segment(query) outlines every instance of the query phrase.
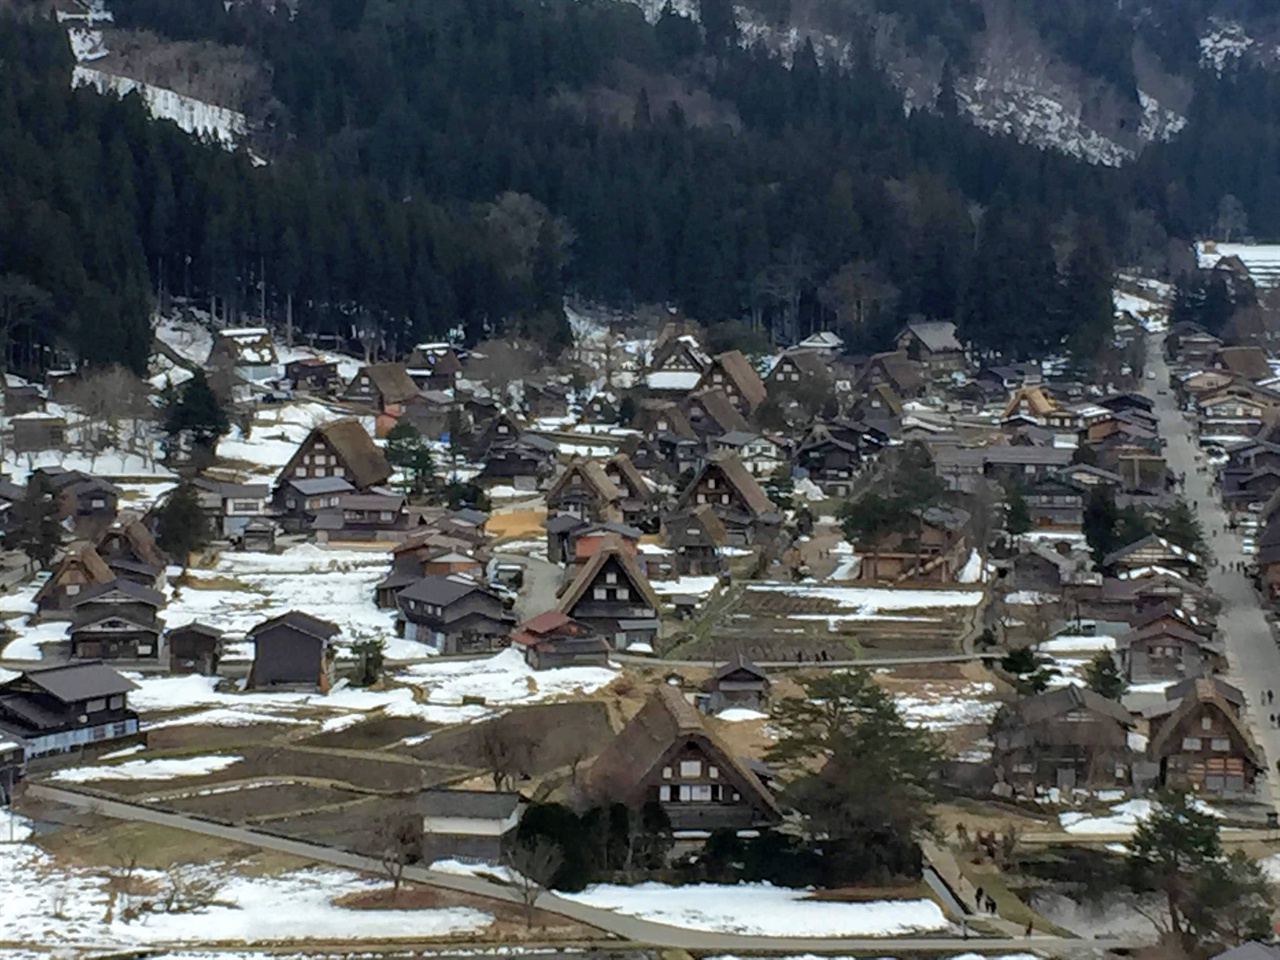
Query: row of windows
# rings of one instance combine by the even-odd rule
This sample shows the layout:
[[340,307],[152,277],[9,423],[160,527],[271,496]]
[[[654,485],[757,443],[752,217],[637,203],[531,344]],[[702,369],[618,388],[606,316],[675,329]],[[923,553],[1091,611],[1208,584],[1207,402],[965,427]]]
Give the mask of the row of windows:
[[115,710],[124,708],[125,700],[124,695],[117,695],[109,698],[101,698],[89,700],[86,704],[86,713],[94,713],[101,712],[107,709],[109,704],[111,709]]
[[1197,752],[1202,750],[1206,738],[1209,742],[1211,750],[1215,752],[1226,752],[1230,750],[1230,738],[1223,737],[1205,738],[1188,736],[1183,738],[1182,750],[1190,752]]
[[[703,493],[698,493],[696,496],[696,500],[699,505],[708,503],[708,495]],[[720,503],[727,506],[731,500],[730,493],[724,493],[720,495]]]
[[323,466],[315,466],[312,473],[306,466],[298,466],[295,471],[295,476],[302,478],[306,478],[310,476],[321,478],[331,475],[337,477],[342,477],[346,474],[344,468],[340,466],[333,467],[331,473]]
[[741,799],[740,794],[727,786],[707,784],[660,785],[658,793],[659,800],[663,802],[712,802],[737,801]]
[[610,588],[604,587],[595,587],[593,590],[593,599],[598,601],[619,600],[629,600],[629,589],[625,587]]
[[[703,776],[703,764],[701,760],[694,759],[679,761],[679,777],[684,778],[698,778]],[[710,779],[719,779],[719,769],[714,765],[708,764],[706,776]],[[668,766],[663,768],[663,779],[668,780],[672,779],[674,774],[673,767]]]

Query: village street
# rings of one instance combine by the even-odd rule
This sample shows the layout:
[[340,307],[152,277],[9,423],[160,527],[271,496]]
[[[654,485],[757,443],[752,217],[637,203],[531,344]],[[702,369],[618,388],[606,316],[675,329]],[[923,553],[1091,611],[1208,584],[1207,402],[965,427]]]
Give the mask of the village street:
[[1146,370],[1156,375],[1144,382],[1159,417],[1161,436],[1167,439],[1166,462],[1173,473],[1185,475],[1184,497],[1203,525],[1216,562],[1209,570],[1208,584],[1223,602],[1217,625],[1226,645],[1229,668],[1225,678],[1244,692],[1248,706],[1247,716],[1267,761],[1267,792],[1259,791],[1259,799],[1276,808],[1280,793],[1275,763],[1280,757],[1280,731],[1269,722],[1272,714],[1280,711],[1280,703],[1269,706],[1260,701],[1265,690],[1280,690],[1280,652],[1252,583],[1245,574],[1232,569],[1237,562],[1250,560],[1242,553],[1239,535],[1225,529],[1228,520],[1216,493],[1210,489],[1212,475],[1196,470],[1201,463],[1192,435],[1192,425],[1176,407],[1176,398],[1168,387],[1169,375],[1161,340],[1149,337]]

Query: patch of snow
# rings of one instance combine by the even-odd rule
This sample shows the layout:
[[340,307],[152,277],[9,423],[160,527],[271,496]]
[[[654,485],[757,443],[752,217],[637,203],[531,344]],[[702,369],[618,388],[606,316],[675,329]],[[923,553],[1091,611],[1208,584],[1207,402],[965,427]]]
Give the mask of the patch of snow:
[[156,119],[171,120],[187,133],[209,137],[229,148],[246,133],[247,125],[245,114],[180,94],[174,91],[78,64],[73,68],[72,87],[92,86],[101,94],[113,93],[122,98],[135,91],[140,95],[150,115]]
[[106,48],[102,31],[72,25],[68,30],[68,39],[74,58],[81,63],[90,62],[108,56],[110,51]]
[[78,783],[120,780],[166,780],[178,778],[205,776],[225,769],[240,761],[242,757],[232,755],[176,758],[163,758],[151,760],[132,760],[116,765],[93,766],[62,769],[53,773],[51,779],[63,782]]
[[[1095,816],[1073,811],[1059,814],[1060,825],[1067,833],[1087,835],[1130,837],[1141,823],[1150,817],[1154,808],[1150,800],[1137,798],[1113,806],[1108,816]],[[1221,818],[1220,812],[1199,800],[1192,800],[1193,805],[1201,812]]]
[[968,684],[925,683],[912,693],[894,692],[893,696],[905,719],[912,723],[938,732],[964,726],[989,725],[1001,703],[995,699],[995,688],[991,683],[977,682]]
[[977,549],[973,549],[964,565],[956,575],[957,582],[966,584],[980,582],[983,576],[984,568],[982,557]]
[[769,715],[763,712],[741,707],[732,707],[723,710],[714,715],[717,719],[727,722],[741,722],[768,719]]
[[99,761],[105,761],[119,759],[144,751],[146,748],[145,744],[137,744],[99,756]]
[[1116,638],[1109,636],[1083,636],[1061,635],[1052,639],[1041,642],[1036,649],[1040,652],[1050,654],[1079,653],[1094,653],[1104,651],[1114,651],[1116,647]]
[[1015,591],[1005,595],[1005,602],[1010,605],[1040,605],[1058,602],[1061,598],[1057,595],[1048,593],[1033,591],[1024,590]]
[[490,658],[463,661],[440,661],[412,666],[397,676],[398,680],[422,688],[428,705],[457,705],[466,697],[480,697],[489,705],[527,703],[554,697],[595,692],[614,681],[618,675],[615,669],[600,667],[567,667],[546,671],[536,671],[527,664],[519,650],[509,647]]
[[1248,36],[1242,24],[1236,22],[1219,20],[1215,18],[1212,22],[1214,28],[1199,39],[1200,59],[1201,67],[1213,70],[1220,77],[1229,66],[1237,63],[1254,44],[1254,40]]
[[732,885],[700,884],[674,886],[648,881],[634,886],[592,885],[580,893],[560,894],[566,899],[686,929],[760,936],[829,937],[884,937],[949,929],[949,924],[938,905],[931,900],[894,900],[854,902],[808,900],[809,891],[780,888],[767,883],[748,883]]
[[655,592],[661,597],[680,595],[686,595],[698,597],[705,597],[711,594],[720,583],[720,578],[714,575],[704,576],[691,576],[687,575],[673,580],[655,580],[650,583]]
[[795,597],[807,597],[834,602],[849,613],[839,615],[838,620],[874,620],[881,613],[922,609],[967,608],[977,606],[982,600],[981,590],[941,590],[841,587],[800,584],[753,584],[746,588],[752,592],[778,592]]

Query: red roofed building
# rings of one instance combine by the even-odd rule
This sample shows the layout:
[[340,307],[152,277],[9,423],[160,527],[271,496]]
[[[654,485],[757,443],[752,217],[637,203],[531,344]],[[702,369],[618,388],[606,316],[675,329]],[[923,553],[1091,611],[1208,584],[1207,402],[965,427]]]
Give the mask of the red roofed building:
[[604,637],[584,624],[557,610],[548,610],[527,620],[512,631],[511,638],[514,645],[522,651],[528,664],[536,670],[565,666],[607,666],[610,647]]

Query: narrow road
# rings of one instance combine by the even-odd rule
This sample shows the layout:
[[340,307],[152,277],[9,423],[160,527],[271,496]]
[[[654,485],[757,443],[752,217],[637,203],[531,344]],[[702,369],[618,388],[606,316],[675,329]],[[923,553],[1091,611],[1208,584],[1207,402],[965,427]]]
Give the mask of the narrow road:
[[[537,906],[604,931],[620,939],[634,943],[698,951],[771,953],[842,952],[920,952],[950,954],[980,949],[985,951],[1043,951],[1054,957],[1100,957],[1103,948],[1141,945],[1113,939],[1101,943],[1050,936],[963,939],[959,937],[850,938],[774,937],[695,931],[632,917],[567,900],[553,894],[543,894]],[[27,787],[28,798],[73,806],[102,816],[149,823],[179,829],[380,876],[384,869],[376,859],[316,844],[244,828],[89,795],[34,782]],[[404,873],[407,880],[518,904],[519,897],[508,887],[478,878],[441,873],[420,867],[408,867]]]
[[1275,764],[1280,757],[1280,731],[1269,722],[1271,714],[1280,712],[1280,703],[1267,705],[1260,702],[1265,689],[1280,690],[1280,649],[1274,639],[1258,595],[1247,575],[1230,570],[1236,562],[1250,559],[1242,553],[1239,537],[1226,529],[1227,518],[1217,494],[1211,490],[1211,474],[1197,472],[1203,461],[1194,442],[1194,427],[1177,408],[1176,399],[1168,385],[1169,375],[1161,341],[1149,336],[1146,369],[1156,376],[1145,381],[1145,392],[1154,402],[1159,419],[1161,436],[1167,440],[1165,451],[1167,465],[1175,473],[1185,474],[1184,497],[1202,523],[1216,562],[1208,576],[1208,584],[1223,604],[1218,620],[1219,632],[1225,642],[1229,669],[1226,679],[1244,692],[1247,702],[1246,716],[1266,759],[1267,786],[1258,790],[1258,800],[1278,809]]

